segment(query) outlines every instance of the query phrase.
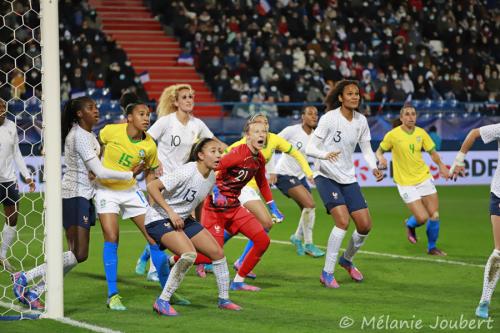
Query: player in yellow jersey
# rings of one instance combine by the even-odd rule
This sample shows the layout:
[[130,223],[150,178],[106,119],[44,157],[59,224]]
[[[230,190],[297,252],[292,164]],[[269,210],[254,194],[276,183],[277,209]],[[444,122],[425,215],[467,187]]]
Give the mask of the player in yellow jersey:
[[417,243],[417,238],[415,229],[423,225],[427,222],[428,254],[442,256],[447,254],[437,248],[436,244],[439,234],[440,223],[439,216],[439,202],[437,192],[429,169],[422,156],[422,149],[429,153],[434,163],[438,165],[441,176],[448,180],[449,169],[441,160],[435,149],[435,144],[425,130],[416,126],[416,109],[410,106],[404,106],[400,112],[401,125],[394,128],[386,134],[376,153],[380,168],[387,169],[387,160],[383,157],[384,152],[392,151],[392,159],[394,171],[394,180],[398,188],[401,197],[413,214],[406,221],[408,240],[412,243]]
[[[282,222],[283,216],[277,209],[273,209],[272,206],[267,203],[271,209],[271,215],[259,195],[258,187],[254,178],[242,189],[239,199],[242,205],[250,211],[257,218],[267,232],[272,228],[273,224]],[[273,176],[269,180],[270,185],[276,183],[277,178],[272,163],[269,163],[275,151],[279,151],[290,155],[295,158],[308,179],[312,179],[313,174],[306,159],[293,145],[283,138],[273,133],[268,133],[265,145],[261,151],[266,161],[266,166],[267,172]],[[258,113],[251,117],[250,122],[256,122],[265,124],[267,129],[269,129],[268,119],[264,114]],[[246,255],[254,245],[250,240],[240,258],[235,262],[233,267],[238,270]],[[226,152],[242,144],[246,144],[246,137],[244,137],[230,146],[226,150]],[[255,274],[252,272],[246,277],[255,278]]]
[[[118,261],[117,252],[119,236],[118,218],[120,213],[123,219],[132,219],[149,243],[155,245],[154,241],[147,233],[144,225],[146,210],[148,206],[147,200],[142,192],[138,187],[135,179],[125,180],[103,180],[99,179],[98,188],[95,198],[96,208],[104,236],[104,245],[103,258],[108,290],[108,307],[113,310],[127,310],[121,302],[117,286],[117,273]],[[120,103],[125,113],[127,123],[106,125],[99,133],[99,141],[104,147],[102,162],[106,168],[119,171],[129,171],[138,165],[142,164],[146,177],[146,184],[154,178],[154,172],[149,172],[158,167],[157,150],[155,142],[146,131],[149,125],[149,108],[133,94],[127,93],[122,96]]]

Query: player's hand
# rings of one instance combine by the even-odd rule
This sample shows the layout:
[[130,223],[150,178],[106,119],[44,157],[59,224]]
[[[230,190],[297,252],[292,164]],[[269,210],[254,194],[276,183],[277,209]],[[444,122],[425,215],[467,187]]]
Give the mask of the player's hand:
[[169,214],[169,218],[171,222],[174,229],[178,230],[182,230],[184,226],[184,222],[182,218],[176,213],[172,211],[173,212],[167,213]]
[[273,223],[280,223],[284,220],[284,216],[279,210],[276,205],[274,201],[273,200],[267,203],[267,204],[271,212],[271,215]]
[[275,174],[269,174],[269,178],[268,182],[271,186],[272,185],[276,184],[277,180],[277,175]]
[[381,170],[386,170],[387,168],[387,164],[388,164],[386,159],[383,157],[379,159],[378,164],[378,169]]
[[158,178],[162,176],[163,174],[163,166],[161,162],[162,161],[159,161],[159,165],[158,166],[155,170],[155,176]]
[[327,154],[324,158],[325,160],[329,160],[333,162],[337,161],[338,157],[339,153],[340,155],[340,150],[339,152],[331,152],[327,153]]
[[145,168],[145,164],[143,160],[139,163],[139,164],[132,168],[133,176],[135,178],[143,172]]
[[31,178],[27,178],[26,181],[28,183],[29,187],[29,192],[32,193],[34,192],[36,188],[36,184],[35,183]]
[[213,204],[217,207],[225,207],[227,204],[227,198],[221,193],[216,185],[214,185],[213,190],[212,200]]
[[450,170],[444,163],[440,163],[439,168],[440,172],[440,176],[445,179],[447,180],[450,179]]
[[449,178],[454,180],[455,181],[457,180],[458,176],[464,177],[465,175],[465,154],[460,151],[459,151],[449,171]]
[[306,178],[309,183],[313,185],[315,184],[314,176],[310,176]]
[[372,174],[373,172],[374,177],[375,177],[377,182],[379,182],[383,180],[384,178],[384,174],[381,170],[377,169],[373,169]]

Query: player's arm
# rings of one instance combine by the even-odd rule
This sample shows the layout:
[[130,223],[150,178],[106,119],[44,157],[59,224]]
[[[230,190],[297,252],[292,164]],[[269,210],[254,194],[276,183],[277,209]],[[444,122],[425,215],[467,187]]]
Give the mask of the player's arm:
[[313,157],[318,159],[329,160],[333,162],[335,162],[337,159],[340,152],[329,152],[321,149],[323,146],[323,138],[317,137],[314,133],[311,139],[306,147],[306,154]]
[[165,189],[165,185],[161,179],[155,179],[147,184],[147,190],[149,197],[154,201],[152,202],[159,205],[168,215],[171,221],[174,228],[178,230],[182,229],[184,225],[184,222],[180,216],[168,205],[163,196],[161,192]]
[[478,138],[482,137],[484,143],[488,143],[496,139],[500,138],[500,124],[495,124],[493,125],[489,125],[478,128],[473,129],[469,132],[461,146],[460,150],[457,154],[451,168],[449,173],[451,178],[456,181],[459,175],[464,177],[465,173],[465,157],[472,147],[474,143]]
[[14,159],[15,163],[19,170],[19,171],[24,178],[26,182],[29,186],[29,192],[34,192],[36,188],[36,185],[32,178],[32,177],[26,165],[22,155],[19,148],[19,144],[18,140],[17,131],[14,135],[14,145],[13,149],[14,153]]
[[392,138],[391,131],[384,136],[384,137],[378,148],[375,153],[378,163],[378,165],[379,169],[383,170],[387,169],[387,161],[383,155],[384,155],[384,153],[392,150]]
[[269,160],[266,164],[266,168],[267,172],[269,175],[269,179],[268,181],[271,186],[277,182],[277,175],[275,169],[275,163],[274,159],[275,155],[273,153],[271,157]]
[[364,142],[359,142],[359,145],[364,158],[376,179],[377,182],[383,180],[384,174],[378,169],[377,164],[377,160],[371,146],[370,141],[362,141]]
[[280,212],[275,203],[273,199],[271,190],[268,182],[266,178],[265,162],[262,156],[262,163],[255,176],[255,179],[261,193],[269,208],[271,212],[272,219],[274,223],[279,223],[283,221],[284,215]]

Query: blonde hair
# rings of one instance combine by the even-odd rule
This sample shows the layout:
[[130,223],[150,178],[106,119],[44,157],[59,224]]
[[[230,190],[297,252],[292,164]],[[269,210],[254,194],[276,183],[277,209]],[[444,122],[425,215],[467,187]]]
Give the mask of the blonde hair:
[[186,84],[174,84],[164,89],[160,97],[159,102],[157,108],[157,117],[159,118],[175,112],[178,110],[175,104],[179,96],[179,91],[187,89],[194,95],[194,91],[191,86],[192,85]]

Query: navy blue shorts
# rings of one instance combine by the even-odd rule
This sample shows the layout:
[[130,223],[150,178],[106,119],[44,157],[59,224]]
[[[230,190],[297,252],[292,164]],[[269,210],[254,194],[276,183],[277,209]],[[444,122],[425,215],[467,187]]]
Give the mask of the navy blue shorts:
[[322,176],[317,176],[315,179],[316,186],[326,209],[329,215],[330,210],[337,206],[346,205],[349,213],[351,213],[368,207],[366,201],[363,196],[359,185],[357,182],[349,184],[340,184],[333,180]]
[[288,192],[290,189],[300,185],[302,185],[310,192],[312,191],[311,190],[308,183],[307,184],[306,176],[299,180],[297,177],[285,175],[278,175],[277,177],[277,181],[276,186],[285,196],[289,197]]
[[3,182],[5,183],[0,183],[0,203],[2,203],[6,206],[14,206],[19,199],[19,194],[18,189],[17,182]]
[[[159,245],[161,250],[166,249],[161,242],[161,238],[166,234],[175,230],[172,226],[170,219],[164,219],[162,220],[155,221],[146,225],[146,229],[148,233],[153,239]],[[183,230],[187,237],[191,239],[205,228],[196,220],[192,217],[188,217],[188,218],[184,220],[184,226]]]
[[92,200],[81,197],[75,197],[73,198],[63,199],[63,225],[65,229],[67,229],[72,226],[79,226],[89,230],[91,226],[94,226],[96,222],[96,213],[94,204]]
[[500,198],[495,195],[494,193],[490,193],[490,215],[500,216]]

